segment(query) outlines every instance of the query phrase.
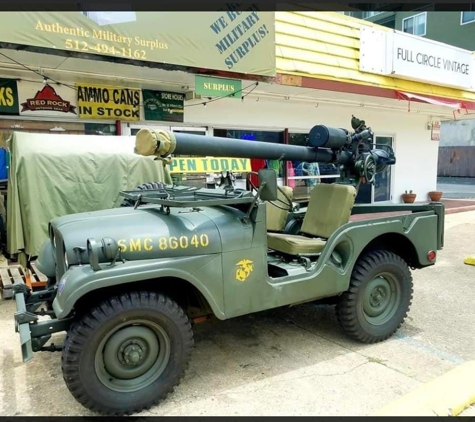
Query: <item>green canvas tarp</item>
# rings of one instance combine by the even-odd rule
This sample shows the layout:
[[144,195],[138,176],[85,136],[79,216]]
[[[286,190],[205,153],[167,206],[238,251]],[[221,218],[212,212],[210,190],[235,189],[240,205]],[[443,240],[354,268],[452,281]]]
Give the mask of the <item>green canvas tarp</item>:
[[93,211],[118,207],[124,198],[119,195],[120,190],[134,189],[140,184],[153,181],[171,183],[171,178],[168,170],[161,161],[154,161],[152,157],[144,157],[134,154],[135,136],[108,136],[45,134],[15,132],[8,141],[11,157],[7,203],[7,251],[11,254],[22,252],[36,257],[43,242],[48,236],[48,224],[53,218],[73,213]]

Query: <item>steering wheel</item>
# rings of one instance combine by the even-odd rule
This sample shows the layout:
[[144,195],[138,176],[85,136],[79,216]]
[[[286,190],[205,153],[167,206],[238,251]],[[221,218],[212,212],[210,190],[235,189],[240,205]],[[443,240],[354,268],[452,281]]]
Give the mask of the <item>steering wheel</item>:
[[376,171],[375,172],[376,166],[376,161],[374,156],[370,153],[365,158],[363,167],[363,171],[365,179],[367,183],[373,183],[375,179]]
[[[292,201],[287,194],[281,187],[277,185],[277,188],[282,194],[286,200],[286,201],[283,200],[279,198],[276,199],[276,201],[267,201],[271,204],[277,208],[286,211],[292,212],[294,208]],[[257,193],[258,187],[253,183],[250,177],[250,175],[254,175],[258,176],[258,172],[249,172],[246,177],[246,179],[251,187],[251,193],[254,189]],[[277,205],[277,202],[282,204],[287,207],[286,208],[280,207],[282,206]]]

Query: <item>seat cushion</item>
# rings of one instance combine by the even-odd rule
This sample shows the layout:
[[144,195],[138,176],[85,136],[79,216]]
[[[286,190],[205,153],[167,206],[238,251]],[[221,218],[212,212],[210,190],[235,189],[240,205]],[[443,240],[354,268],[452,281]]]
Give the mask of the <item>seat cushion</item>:
[[308,206],[301,229],[301,232],[315,237],[328,238],[340,227],[348,222],[350,217],[352,208],[354,204],[356,195],[356,191],[355,187],[351,185],[335,184],[325,184],[321,183],[313,188]]
[[304,236],[296,235],[291,235],[276,233],[268,233],[267,237],[268,241],[268,248],[291,255],[300,255],[320,253],[324,248],[326,241],[318,238],[308,238]]
[[[278,232],[282,232],[284,230],[288,215],[290,212],[279,208],[267,201],[266,204],[266,226],[268,231]],[[283,202],[276,202],[279,207],[286,208],[287,200],[284,196],[280,190],[278,190],[278,198]],[[282,186],[281,188],[292,201],[293,198],[293,188],[286,186]]]

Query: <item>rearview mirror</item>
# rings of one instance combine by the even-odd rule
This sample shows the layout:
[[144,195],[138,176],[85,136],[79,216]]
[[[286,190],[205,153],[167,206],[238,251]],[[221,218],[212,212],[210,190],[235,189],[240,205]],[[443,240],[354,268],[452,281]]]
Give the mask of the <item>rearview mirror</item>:
[[266,201],[275,201],[277,198],[277,175],[275,169],[262,169],[258,171],[258,176],[260,188],[261,188],[260,195],[261,200]]

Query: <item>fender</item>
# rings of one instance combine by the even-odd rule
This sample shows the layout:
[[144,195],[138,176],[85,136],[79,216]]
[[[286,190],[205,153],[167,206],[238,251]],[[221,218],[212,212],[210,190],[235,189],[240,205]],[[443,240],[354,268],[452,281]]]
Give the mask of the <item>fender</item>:
[[78,300],[89,292],[103,288],[123,284],[167,277],[175,277],[185,280],[197,288],[207,301],[216,317],[221,320],[225,319],[222,276],[221,254],[212,254],[193,257],[169,258],[136,261],[120,262],[111,267],[105,265],[101,271],[94,271],[91,266],[87,265],[71,267],[63,276],[58,285],[58,293],[53,303],[53,309],[58,319],[66,318],[70,314]]

